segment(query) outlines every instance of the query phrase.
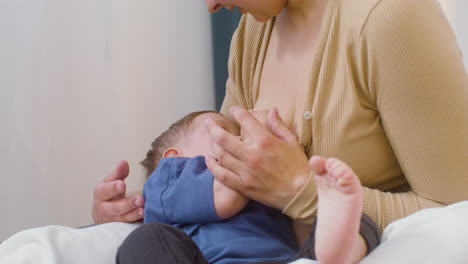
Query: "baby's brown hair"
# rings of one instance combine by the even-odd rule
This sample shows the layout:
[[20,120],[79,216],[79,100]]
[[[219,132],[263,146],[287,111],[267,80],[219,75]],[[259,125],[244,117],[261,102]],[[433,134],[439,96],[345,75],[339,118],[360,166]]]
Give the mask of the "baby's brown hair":
[[140,164],[145,168],[146,172],[146,177],[150,176],[156,168],[165,150],[171,147],[174,147],[179,140],[187,133],[191,123],[198,116],[202,114],[209,113],[219,113],[214,111],[196,111],[188,114],[179,120],[172,124],[169,128],[153,141],[151,145],[151,149],[147,152],[146,157]]

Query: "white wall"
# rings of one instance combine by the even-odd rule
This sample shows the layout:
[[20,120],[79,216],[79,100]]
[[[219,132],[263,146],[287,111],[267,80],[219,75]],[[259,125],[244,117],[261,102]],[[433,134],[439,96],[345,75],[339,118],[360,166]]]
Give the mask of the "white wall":
[[202,1],[128,0],[15,0],[0,2],[0,218],[0,240],[22,229],[49,224],[59,224],[78,226],[92,223],[90,208],[94,185],[111,170],[119,159],[128,159],[131,166],[130,188],[139,188],[143,181],[141,168],[137,163],[143,158],[153,138],[177,118],[190,111],[214,108],[211,44],[209,16]]
[[465,69],[468,65],[468,12],[468,0],[439,0],[446,13],[449,20],[457,37],[463,56],[465,64]]
[[[214,108],[209,18],[202,1],[128,0],[17,0],[13,1],[0,1],[0,175],[0,240],[22,229],[49,224],[61,224],[77,226],[91,223],[90,206],[94,184],[108,173],[119,159],[128,159],[131,165],[130,188],[139,188],[142,182],[142,171],[137,163],[143,156],[151,140],[177,118],[191,110]],[[457,35],[468,66],[468,52],[468,0],[440,0]]]

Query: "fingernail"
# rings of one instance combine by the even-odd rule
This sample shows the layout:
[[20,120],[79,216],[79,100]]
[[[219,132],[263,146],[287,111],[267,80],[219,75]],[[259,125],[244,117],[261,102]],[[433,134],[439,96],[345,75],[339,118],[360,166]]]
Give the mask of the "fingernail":
[[144,204],[143,200],[140,198],[136,198],[134,202],[135,205],[138,206],[143,206]]
[[142,216],[144,215],[144,210],[143,209],[139,209],[138,212],[139,215]]
[[273,107],[273,112],[276,117],[280,116],[279,115],[278,110],[276,106]]
[[207,126],[208,126],[212,125],[214,121],[212,120],[214,119],[209,118],[205,120],[206,127]]
[[214,157],[215,156],[210,155],[206,161],[206,163],[207,167],[211,167],[214,161],[215,163],[216,161]]

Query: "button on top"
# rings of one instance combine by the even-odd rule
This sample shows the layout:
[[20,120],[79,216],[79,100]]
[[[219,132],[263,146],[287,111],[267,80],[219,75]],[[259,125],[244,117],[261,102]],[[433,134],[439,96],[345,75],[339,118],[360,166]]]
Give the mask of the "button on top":
[[309,111],[305,111],[303,116],[304,116],[305,119],[310,120],[312,117],[312,113]]

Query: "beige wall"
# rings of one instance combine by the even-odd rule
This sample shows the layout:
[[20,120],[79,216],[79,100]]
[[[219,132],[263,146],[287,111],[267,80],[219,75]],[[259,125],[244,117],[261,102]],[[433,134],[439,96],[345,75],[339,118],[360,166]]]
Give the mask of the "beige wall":
[[59,224],[78,226],[92,223],[90,208],[94,184],[111,170],[119,159],[128,159],[131,165],[130,187],[139,189],[142,182],[142,171],[137,163],[143,158],[152,139],[177,118],[189,111],[214,108],[211,44],[209,18],[202,1],[128,0],[17,0],[0,2],[0,196],[0,240],[22,229],[49,224]]

